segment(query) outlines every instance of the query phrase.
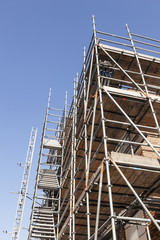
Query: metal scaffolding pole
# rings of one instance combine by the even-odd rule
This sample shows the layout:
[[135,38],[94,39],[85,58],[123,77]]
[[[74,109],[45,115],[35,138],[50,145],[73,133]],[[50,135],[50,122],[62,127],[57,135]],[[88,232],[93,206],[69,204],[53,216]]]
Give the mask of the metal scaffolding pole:
[[73,212],[72,210],[73,216],[73,240],[75,240],[75,233],[76,235],[75,226],[75,209],[74,211],[75,207],[75,183],[76,185],[75,181],[76,165],[76,134],[77,118],[77,90],[78,76],[78,72],[75,80],[74,78],[74,99],[73,116],[73,125],[74,137],[73,141],[74,139],[73,148],[74,146],[73,153]]
[[89,93],[90,88],[91,86],[91,82],[92,72],[93,68],[92,70],[93,66],[93,62],[94,54],[94,49],[93,47],[91,58],[91,60],[89,72],[89,76],[87,88],[86,102],[87,103],[88,103]]
[[97,205],[97,209],[96,220],[95,231],[94,240],[97,240],[98,232],[99,223],[100,209],[101,200],[102,186],[103,176],[104,168],[104,164],[102,161],[101,171],[99,183],[98,199]]
[[[70,214],[69,229],[69,239],[72,239],[73,233],[73,169],[74,153],[74,131],[73,127],[74,123],[73,125],[74,120],[73,119],[72,121],[72,136],[71,151],[71,158],[70,173]],[[74,115],[73,118],[74,119]]]
[[[112,232],[113,240],[115,240],[117,239],[116,235],[115,222],[113,206],[112,192],[111,189],[111,183],[109,169],[109,159],[107,149],[107,140],[105,127],[105,123],[103,107],[102,93],[101,86],[100,78],[99,63],[98,55],[97,40],[96,34],[95,19],[93,15],[93,28],[94,34],[95,46],[95,50],[96,60],[97,68],[98,82],[100,103],[101,113],[101,118],[103,133],[103,138],[104,146],[105,156],[106,166],[107,174],[108,190],[109,196],[110,208],[111,218],[112,228]],[[97,228],[95,232],[97,232],[97,236],[98,234],[98,225],[95,227]],[[95,234],[95,239],[97,239],[97,237]]]
[[[83,91],[84,97],[84,130],[85,146],[85,163],[86,179],[86,189],[87,187],[88,180],[87,177],[88,177],[87,174],[87,168],[88,162],[87,153],[88,149],[87,136],[87,123],[86,119],[87,111],[87,104],[88,104],[86,92],[87,92],[86,89],[86,59],[85,46],[84,48],[83,65],[83,83],[84,83],[83,87],[84,93]],[[89,193],[90,192],[86,191],[86,201],[87,205],[86,203],[87,212],[86,217],[87,215],[87,227],[88,239],[90,239],[90,219],[89,202]]]
[[[61,166],[62,166],[61,169],[61,176],[62,176],[63,172],[64,155],[64,151],[65,135],[66,119],[67,113],[67,92],[66,90],[65,99],[65,105],[62,117],[64,122],[62,128],[63,126],[63,132],[61,133],[62,135],[63,140],[62,141],[62,151]],[[60,216],[61,200],[61,195],[62,189],[60,186],[59,194],[59,203],[58,203],[59,205],[58,210],[57,225],[57,240],[59,236],[59,230]],[[62,185],[62,179],[63,181],[62,177],[60,179],[60,185],[61,187]]]
[[148,224],[147,223],[146,228],[147,232],[148,240],[151,240],[151,237]]

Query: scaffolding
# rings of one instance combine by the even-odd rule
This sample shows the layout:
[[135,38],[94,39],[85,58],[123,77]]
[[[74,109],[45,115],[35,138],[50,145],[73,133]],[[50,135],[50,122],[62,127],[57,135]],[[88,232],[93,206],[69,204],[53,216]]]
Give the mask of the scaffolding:
[[33,197],[31,214],[30,219],[30,223],[28,233],[28,239],[32,239],[36,238],[41,239],[57,239],[58,230],[54,230],[59,223],[59,212],[61,196],[61,180],[63,160],[64,150],[62,146],[61,142],[64,143],[65,134],[65,130],[64,132],[67,110],[67,94],[66,92],[65,105],[65,110],[50,107],[51,93],[51,88],[49,94],[47,108],[44,120],[41,142],[37,171],[34,190]]
[[25,202],[27,196],[27,192],[29,180],[31,168],[34,151],[35,144],[36,140],[37,132],[37,128],[33,127],[32,128],[29,143],[26,159],[26,161],[24,167],[24,171],[22,179],[21,187],[20,189],[19,196],[16,213],[12,234],[12,240],[19,240],[21,227],[23,215],[24,210]]
[[[126,24],[127,32],[129,37],[124,37],[96,30],[95,19],[93,15],[93,33],[88,50],[84,49],[84,57],[82,73],[74,79],[74,89],[73,100],[67,115],[65,106],[65,112],[62,116],[62,123],[58,122],[57,127],[60,131],[56,140],[60,146],[56,151],[56,158],[62,155],[59,167],[54,155],[56,150],[51,148],[47,162],[57,178],[59,186],[54,193],[46,188],[44,201],[39,202],[40,207],[35,207],[36,192],[39,185],[40,163],[39,159],[37,174],[28,240],[34,238],[63,240],[68,239],[90,239],[126,240],[143,239],[150,240],[156,235],[158,240],[160,236],[160,219],[156,218],[160,205],[159,185],[160,181],[160,126],[160,63],[159,40],[132,33]],[[35,209],[43,210],[48,207],[52,217],[52,226],[54,226],[54,234],[47,234],[48,229],[37,235],[33,232],[43,227],[44,221],[33,221]],[[44,123],[40,156],[40,160],[42,155],[42,147],[44,147],[44,131],[46,127]],[[58,201],[57,208],[51,208]]]

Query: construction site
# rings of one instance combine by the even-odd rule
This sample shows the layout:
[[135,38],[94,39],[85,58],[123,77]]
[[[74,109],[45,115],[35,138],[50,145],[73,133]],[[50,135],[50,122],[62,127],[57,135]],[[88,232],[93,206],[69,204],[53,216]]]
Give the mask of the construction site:
[[[101,240],[160,240],[160,115],[160,40],[132,33],[126,24],[127,37],[120,36],[96,30],[95,19],[93,15],[93,34],[88,49],[84,48],[82,72],[74,78],[73,95],[72,101],[69,105],[66,93],[65,102],[62,110],[50,105],[51,89],[49,93],[47,108],[43,128],[33,196],[28,235],[28,240],[36,239],[49,240],[53,239],[58,240]],[[22,207],[17,210],[18,215],[11,239],[18,240],[21,223]],[[32,152],[34,149],[34,144],[32,140]],[[21,191],[23,197],[27,194]],[[24,198],[19,200],[24,203]]]

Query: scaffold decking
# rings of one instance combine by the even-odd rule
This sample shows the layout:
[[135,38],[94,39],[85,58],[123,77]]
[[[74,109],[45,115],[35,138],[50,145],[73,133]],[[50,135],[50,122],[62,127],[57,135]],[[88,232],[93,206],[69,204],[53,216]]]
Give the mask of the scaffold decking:
[[[97,31],[95,24],[95,19],[93,16],[93,34],[87,53],[84,47],[84,57],[82,73],[74,78],[74,90],[73,99],[69,111],[67,111],[67,101],[62,116],[57,122],[56,128],[46,126],[51,109],[48,104],[43,130],[41,148],[39,158],[28,239],[51,239],[64,240],[68,239],[101,240],[133,240],[138,239],[143,240],[160,239],[160,214],[159,210],[160,204],[160,126],[160,60],[159,55],[160,41],[158,40],[132,33],[127,24],[126,26],[129,37],[124,37],[113,34]],[[43,196],[39,195],[37,191],[43,191]],[[61,116],[51,113],[50,117]],[[46,134],[47,129],[54,134]],[[46,138],[53,142],[47,143]],[[42,162],[42,156],[47,159]],[[55,142],[56,148],[51,145]],[[47,219],[42,218],[44,213]],[[55,121],[49,120],[51,124]]]

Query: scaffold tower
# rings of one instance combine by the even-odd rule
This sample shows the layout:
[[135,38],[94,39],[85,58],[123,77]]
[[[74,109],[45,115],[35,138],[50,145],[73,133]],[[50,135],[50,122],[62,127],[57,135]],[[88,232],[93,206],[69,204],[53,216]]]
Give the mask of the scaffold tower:
[[29,143],[26,160],[24,167],[24,171],[21,185],[17,207],[16,214],[15,218],[14,223],[12,234],[12,240],[19,240],[21,227],[23,215],[25,203],[27,192],[28,187],[29,179],[31,168],[34,151],[36,139],[37,133],[37,128],[33,127],[31,131],[31,133]]
[[[159,40],[132,33],[128,25],[126,25],[128,37],[120,36],[96,30],[95,19],[93,15],[93,34],[87,52],[84,47],[83,62],[83,67],[80,75],[76,75],[74,82],[73,100],[67,113],[66,103],[62,116],[58,115],[59,119],[55,128],[48,129],[47,124],[49,113],[49,102],[44,124],[35,188],[34,198],[32,208],[28,240],[35,239],[51,239],[64,240],[68,239],[79,240],[129,240],[149,240],[160,239],[160,126],[160,61],[159,54],[160,44]],[[46,131],[55,131],[57,135],[47,135]],[[43,192],[43,196],[38,195],[38,188]],[[42,156],[46,157],[47,161],[41,162]],[[49,150],[49,154],[42,151]],[[49,169],[43,168],[47,165]],[[49,176],[49,184],[47,176]]]
[[50,88],[46,113],[44,121],[40,150],[36,178],[34,192],[33,196],[32,209],[30,219],[30,223],[28,236],[28,240],[37,238],[40,239],[57,239],[58,231],[54,230],[58,226],[59,220],[59,212],[61,196],[61,187],[60,189],[62,171],[63,157],[64,152],[63,145],[65,134],[63,130],[65,127],[66,116],[67,110],[67,94],[66,92],[65,106],[64,110],[60,109],[50,108],[51,92]]

